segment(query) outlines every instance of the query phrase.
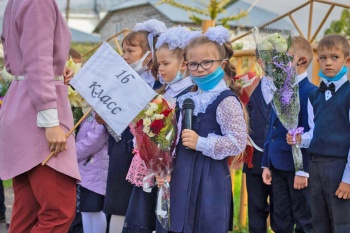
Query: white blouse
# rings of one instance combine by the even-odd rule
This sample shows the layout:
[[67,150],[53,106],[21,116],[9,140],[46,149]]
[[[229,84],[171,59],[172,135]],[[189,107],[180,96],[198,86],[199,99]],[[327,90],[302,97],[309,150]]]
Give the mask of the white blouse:
[[[208,137],[199,137],[197,143],[196,150],[201,152],[205,155],[217,160],[221,160],[229,156],[234,156],[240,154],[245,149],[247,140],[247,129],[241,104],[234,95],[226,98],[218,105],[216,113],[216,119],[219,125],[223,135],[218,135],[211,133],[206,136]],[[205,113],[207,107],[220,95],[222,91],[228,90],[228,89],[224,80],[222,80],[216,87],[209,91],[205,91],[199,90],[196,92],[187,93],[179,98],[180,109],[182,107],[183,101],[187,98],[191,98],[195,103],[194,115],[198,115],[200,113]],[[180,116],[179,123],[179,128],[181,128],[182,116]]]

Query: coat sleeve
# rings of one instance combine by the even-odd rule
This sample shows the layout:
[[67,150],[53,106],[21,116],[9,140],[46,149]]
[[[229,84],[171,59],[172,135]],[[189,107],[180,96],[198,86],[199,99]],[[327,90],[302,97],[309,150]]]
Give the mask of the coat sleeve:
[[87,131],[86,136],[80,140],[76,142],[76,149],[78,161],[79,162],[86,159],[90,156],[95,154],[102,149],[107,142],[108,140],[109,135],[106,129],[103,125],[98,124],[94,119],[88,130]]
[[16,15],[16,25],[19,32],[20,39],[19,43],[21,54],[23,58],[23,69],[26,83],[31,101],[37,110],[37,112],[48,109],[57,109],[56,97],[56,92],[54,82],[54,66],[53,61],[54,35],[57,18],[57,13],[55,9],[53,0],[26,0]]

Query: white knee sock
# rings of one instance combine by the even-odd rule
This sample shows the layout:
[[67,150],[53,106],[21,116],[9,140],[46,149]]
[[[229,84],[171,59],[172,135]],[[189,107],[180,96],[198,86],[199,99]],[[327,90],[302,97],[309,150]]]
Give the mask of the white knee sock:
[[100,211],[101,212],[82,212],[82,217],[83,227],[84,233],[105,233],[107,228],[107,221],[104,212]]
[[112,214],[110,221],[110,230],[109,228],[110,233],[121,233],[123,229],[125,218],[125,216],[113,215]]

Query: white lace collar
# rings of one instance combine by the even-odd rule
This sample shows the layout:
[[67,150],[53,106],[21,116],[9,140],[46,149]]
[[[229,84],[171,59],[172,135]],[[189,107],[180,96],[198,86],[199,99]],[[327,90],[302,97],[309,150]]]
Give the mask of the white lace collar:
[[207,107],[220,95],[222,91],[227,90],[229,90],[224,79],[222,79],[217,86],[216,86],[212,89],[208,91],[199,90],[195,92],[190,92],[178,98],[178,100],[180,108],[182,108],[183,103],[185,99],[190,98],[194,101],[195,108],[193,113],[196,117],[199,113],[203,113],[205,112]]

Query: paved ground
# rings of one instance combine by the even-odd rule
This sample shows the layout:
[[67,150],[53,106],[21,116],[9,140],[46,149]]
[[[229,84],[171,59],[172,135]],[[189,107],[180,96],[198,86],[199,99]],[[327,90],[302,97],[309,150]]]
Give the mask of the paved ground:
[[[7,209],[6,211],[6,215],[7,223],[9,223],[10,222],[10,218],[12,211],[12,206],[14,198],[13,192],[12,188],[5,188],[5,204]],[[0,233],[7,233],[6,224],[6,223],[0,223]]]

